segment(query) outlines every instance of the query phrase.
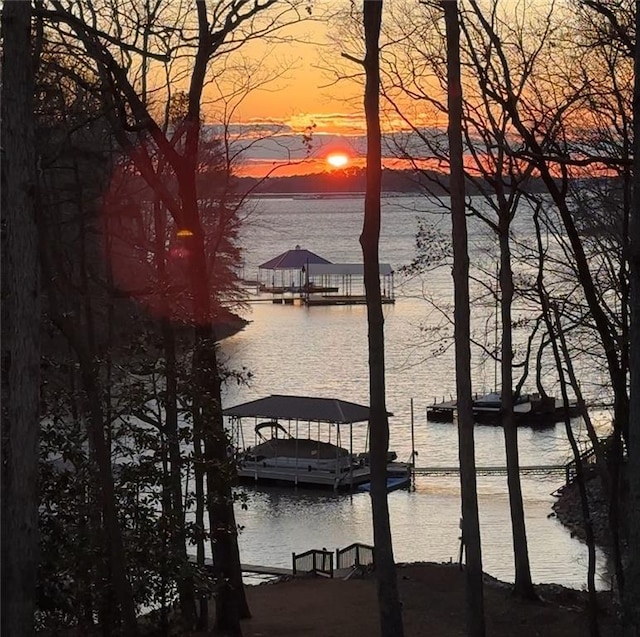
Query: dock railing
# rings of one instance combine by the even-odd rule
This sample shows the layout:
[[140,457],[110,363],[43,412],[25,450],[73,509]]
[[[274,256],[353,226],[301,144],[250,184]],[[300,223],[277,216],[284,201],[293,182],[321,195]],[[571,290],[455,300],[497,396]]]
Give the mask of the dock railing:
[[[565,465],[565,481],[567,485],[571,484],[577,476],[577,464],[574,458]],[[596,463],[596,456],[595,451],[592,446],[591,448],[581,454],[579,460],[583,467],[587,467]]]
[[358,543],[354,543],[342,549],[336,549],[336,568],[341,569],[362,566],[374,565],[374,547],[369,545]]
[[[587,469],[594,467],[597,461],[597,458],[595,450],[592,446],[587,446],[580,455],[580,462],[583,468]],[[573,482],[577,475],[576,459],[571,459],[565,466],[565,477],[567,485]],[[606,458],[607,450],[607,446],[609,443],[609,438],[599,438],[599,444],[603,446],[603,451]],[[623,443],[622,452],[624,458],[626,458],[626,449]]]
[[329,577],[333,577],[333,572],[334,568],[333,561],[333,553],[323,548],[322,550],[313,549],[297,555],[292,552],[293,571],[293,575],[308,574],[321,575]]

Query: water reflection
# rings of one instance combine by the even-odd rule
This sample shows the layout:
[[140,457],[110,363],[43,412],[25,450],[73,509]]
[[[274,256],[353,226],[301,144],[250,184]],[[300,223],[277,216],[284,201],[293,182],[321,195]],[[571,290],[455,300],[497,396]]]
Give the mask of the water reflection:
[[[370,496],[364,493],[344,494],[274,487],[243,487],[250,503],[247,511],[238,512],[238,522],[244,527],[239,539],[243,562],[290,567],[292,552],[300,553],[312,548],[334,550],[355,542],[372,543]],[[424,561],[445,562],[456,560],[459,548],[459,524],[460,508],[459,489],[456,478],[417,478],[414,491],[395,491],[388,496],[396,562]],[[552,498],[525,495],[532,576],[535,582],[554,582],[578,588],[586,583],[587,552],[584,545],[571,537],[555,519],[548,517]],[[479,501],[482,536],[484,570],[505,581],[513,581],[513,572],[508,497],[498,478],[479,478]],[[609,588],[605,555],[600,554],[598,558],[599,588]],[[551,492],[557,483],[552,479],[543,479],[535,490],[526,480],[527,493]]]

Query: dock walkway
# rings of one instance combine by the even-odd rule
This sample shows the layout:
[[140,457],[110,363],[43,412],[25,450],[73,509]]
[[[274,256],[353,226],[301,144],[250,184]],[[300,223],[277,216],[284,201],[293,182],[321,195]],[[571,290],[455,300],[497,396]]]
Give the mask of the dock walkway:
[[[539,475],[560,474],[565,475],[567,470],[567,465],[564,464],[560,465],[541,465],[519,466],[520,474]],[[460,467],[456,466],[451,466],[447,467],[441,466],[435,467],[412,467],[411,471],[414,475],[427,476],[454,475],[459,475],[460,471]],[[507,475],[507,466],[486,466],[484,467],[476,467],[476,475],[488,476],[495,475]]]
[[260,574],[264,575],[283,576],[293,576],[293,571],[292,569],[269,566],[241,564],[241,568],[244,573]]
[[[278,567],[261,565],[241,564],[241,569],[243,573],[246,573],[275,576],[293,576],[293,569]],[[205,556],[204,564],[205,568],[209,569],[213,568],[213,562],[211,558]],[[188,557],[191,562],[195,563],[197,559],[194,554],[190,553]]]

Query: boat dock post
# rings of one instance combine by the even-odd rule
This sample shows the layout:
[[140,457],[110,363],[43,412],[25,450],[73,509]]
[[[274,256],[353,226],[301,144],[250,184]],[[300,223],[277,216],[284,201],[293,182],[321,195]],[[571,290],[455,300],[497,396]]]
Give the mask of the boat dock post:
[[[413,396],[410,400],[410,412],[411,434],[411,467],[415,469],[415,443],[414,420],[414,401]],[[412,481],[411,486],[415,491],[415,472],[411,471]]]

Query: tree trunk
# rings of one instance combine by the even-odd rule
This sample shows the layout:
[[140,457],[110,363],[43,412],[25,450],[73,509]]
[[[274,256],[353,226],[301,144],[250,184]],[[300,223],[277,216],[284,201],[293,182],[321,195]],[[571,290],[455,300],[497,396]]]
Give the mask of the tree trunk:
[[195,623],[196,614],[194,581],[188,563],[184,509],[182,502],[182,462],[179,437],[177,398],[178,391],[177,384],[176,347],[175,331],[168,318],[168,309],[169,303],[166,297],[166,213],[157,195],[154,199],[154,229],[156,238],[155,255],[157,279],[161,289],[163,307],[161,313],[161,327],[163,346],[165,357],[165,428],[170,466],[169,484],[171,507],[170,523],[171,529],[171,552],[180,565],[176,583],[181,613],[187,625],[193,627]]
[[382,637],[402,637],[404,632],[392,543],[386,486],[386,475],[389,429],[385,395],[384,321],[382,308],[379,273],[379,246],[381,206],[381,135],[379,115],[380,74],[379,61],[379,41],[383,4],[382,0],[363,0],[363,12],[366,52],[364,64],[366,78],[364,101],[367,130],[367,156],[365,210],[363,228],[360,238],[364,264],[364,281],[367,301],[370,396],[371,493],[377,589]]
[[[195,321],[194,378],[195,390],[198,394],[199,413],[194,413],[194,424],[199,419],[204,448],[205,476],[207,488],[206,499],[212,548],[214,575],[216,579],[216,632],[234,637],[241,635],[240,618],[250,616],[242,579],[231,485],[235,475],[235,467],[227,452],[227,441],[222,414],[221,387],[212,321],[211,302],[209,297],[208,276],[202,230],[198,219],[195,215],[189,217],[191,234],[189,241],[190,265],[190,281],[193,297]],[[183,202],[191,201],[194,210],[198,210],[194,190],[190,192],[188,187],[182,192]]]
[[559,377],[564,409],[564,419],[565,431],[571,447],[576,468],[576,479],[579,491],[585,536],[588,552],[587,588],[589,597],[588,611],[590,637],[599,637],[600,633],[598,622],[598,600],[595,582],[596,562],[596,549],[592,521],[590,514],[584,467],[581,458],[581,454],[572,429],[569,412],[569,401],[562,357],[560,350],[568,352],[557,307],[553,307],[555,330],[551,320],[551,308],[542,288],[540,294],[542,301]]
[[127,574],[124,545],[117,513],[110,452],[104,436],[104,418],[98,388],[96,384],[97,372],[96,366],[87,356],[77,351],[80,364],[83,389],[85,390],[89,420],[88,430],[98,466],[98,477],[104,517],[103,521],[109,557],[109,564],[115,596],[119,603],[125,629],[131,637],[139,635],[132,590]]
[[[203,430],[201,400],[200,392],[196,389],[192,398],[193,432],[193,454],[195,497],[196,553],[196,560],[200,569],[204,569],[205,561],[205,533],[204,520],[206,504],[204,484],[205,475],[203,445]],[[200,590],[198,596],[199,613],[196,627],[201,630],[207,629],[209,611],[207,594]],[[194,359],[192,370],[193,375],[197,375],[197,365]]]
[[250,616],[243,585],[231,486],[235,473],[232,459],[227,456],[227,437],[223,427],[221,406],[219,401],[220,387],[217,371],[217,360],[213,332],[210,325],[196,327],[196,388],[206,388],[207,398],[202,404],[203,435],[206,488],[206,505],[210,530],[214,572],[216,579],[215,591],[216,619],[215,628],[218,633],[235,637],[242,635],[239,620]]
[[[631,317],[630,340],[630,386],[629,429],[627,443],[628,460],[627,466],[628,491],[626,504],[628,531],[628,562],[625,575],[625,586],[623,600],[623,630],[625,637],[638,637],[640,633],[640,46],[636,45],[634,58],[635,74],[633,102],[634,135],[633,148],[633,185],[634,203],[632,207],[630,223],[630,285]],[[635,32],[640,34],[640,11],[636,1]]]
[[180,452],[177,406],[177,381],[175,341],[175,332],[168,319],[162,318],[163,345],[165,354],[166,366],[165,370],[166,390],[165,422],[170,469],[171,515],[171,527],[172,531],[171,548],[175,558],[180,562],[181,566],[177,581],[178,594],[181,613],[188,626],[193,626],[195,618],[195,595],[193,578],[189,571],[186,541],[185,519],[182,501],[182,460]]
[[462,136],[462,91],[460,73],[459,27],[457,1],[443,1],[442,6],[444,11],[447,43],[447,72],[449,121],[448,132],[450,155],[450,185],[452,228],[454,296],[454,332],[455,340],[457,415],[462,511],[462,533],[466,554],[465,585],[465,609],[467,633],[470,637],[485,637],[482,559],[477,494],[471,371],[469,277],[469,264],[465,202],[465,191]]
[[35,167],[33,103],[34,83],[31,43],[31,7],[29,2],[5,2],[2,9],[3,66],[2,135],[3,214],[6,225],[6,249],[2,250],[4,283],[3,294],[9,314],[3,322],[3,386],[2,451],[2,634],[26,636],[33,634],[38,556],[38,460],[40,392],[40,298],[39,285],[38,234],[35,216]]
[[[86,408],[89,440],[98,469],[99,492],[103,514],[103,524],[108,555],[112,590],[118,601],[127,634],[135,637],[138,633],[138,629],[132,590],[127,574],[124,545],[118,515],[112,471],[110,448],[105,437],[105,425],[98,380],[99,374],[94,354],[88,344],[87,332],[82,333],[78,324],[61,315],[59,308],[63,305],[56,302],[56,294],[52,278],[45,278],[47,285],[48,308],[51,319],[67,340],[77,357]],[[55,272],[45,246],[54,244],[52,240],[43,237],[40,243],[40,253],[43,271]],[[115,612],[111,611],[109,619]]]
[[536,599],[531,576],[519,466],[518,436],[514,413],[513,388],[513,356],[511,311],[514,289],[509,240],[509,220],[508,211],[500,211],[501,218],[499,224],[501,312],[502,341],[501,346],[501,419],[504,432],[510,509],[512,530],[515,570],[514,592],[524,598]]

